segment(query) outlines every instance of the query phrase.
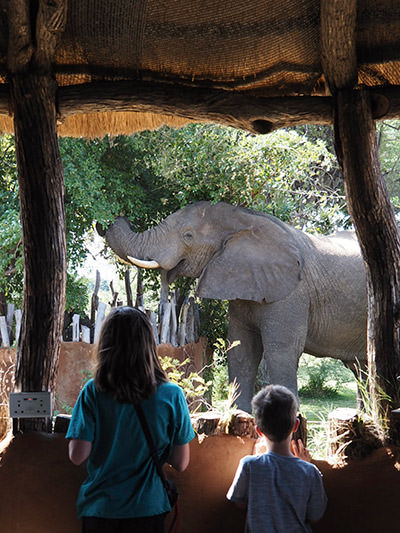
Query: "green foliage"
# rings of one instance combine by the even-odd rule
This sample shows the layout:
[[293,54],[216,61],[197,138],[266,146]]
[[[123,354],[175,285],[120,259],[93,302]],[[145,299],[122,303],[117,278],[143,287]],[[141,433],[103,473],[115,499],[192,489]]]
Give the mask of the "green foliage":
[[170,192],[181,206],[200,200],[223,201],[268,212],[301,227],[316,226],[318,231],[331,231],[335,225],[349,225],[342,189],[335,191],[341,181],[337,176],[337,161],[321,140],[309,142],[306,136],[292,130],[281,130],[267,136],[256,136],[230,128],[195,124],[178,130],[162,129],[158,131],[162,153],[155,154],[158,173],[162,174]]
[[219,358],[214,351],[212,367],[210,375],[212,376],[212,387],[211,402],[214,407],[218,408],[219,405],[228,398],[228,391],[229,383],[228,368],[226,358]]
[[356,408],[357,404],[357,387],[354,378],[352,382],[343,382],[338,388],[334,396],[318,394],[314,396],[299,394],[300,398],[300,411],[307,420],[307,447],[314,459],[326,460],[327,456],[329,439],[328,436],[328,415],[335,409],[341,407]]
[[65,311],[70,312],[74,312],[84,316],[87,308],[89,297],[88,283],[87,280],[78,277],[72,273],[67,273],[66,300]]
[[[350,221],[345,204],[342,179],[333,152],[332,129],[320,126],[305,126],[275,132],[265,136],[257,136],[230,128],[206,124],[192,124],[180,129],[162,128],[156,131],[147,131],[131,136],[90,140],[63,138],[59,140],[64,169],[66,189],[67,238],[69,274],[74,279],[76,270],[87,257],[86,239],[97,221],[106,226],[121,214],[130,219],[135,230],[141,231],[157,223],[171,213],[187,204],[200,200],[223,201],[271,213],[298,227],[320,233],[328,233],[339,227],[347,227]],[[2,246],[0,257],[0,290],[5,291],[8,299],[18,303],[21,299],[22,275],[22,250],[19,220],[18,188],[13,137],[5,136],[0,139],[0,235]],[[397,153],[398,123],[392,121],[378,126],[383,168],[393,200],[399,202],[397,170],[399,160]],[[218,330],[213,339],[223,335],[224,327],[222,318],[225,308],[205,303],[202,318],[212,315]],[[145,287],[157,294],[160,282],[155,274],[145,272]],[[75,293],[68,297],[68,301],[76,301],[77,292],[70,281],[67,287]],[[213,322],[209,320],[202,326],[210,337]],[[118,263],[111,253],[109,259]],[[124,267],[119,266],[122,279]]]
[[[339,221],[343,200],[328,194],[330,188],[317,189],[327,181],[331,187],[330,177],[336,164],[333,157],[321,141],[308,141],[306,134],[283,130],[267,136],[255,136],[231,128],[209,125],[195,124],[176,130],[164,128],[131,136],[91,140],[60,138],[60,150],[63,162],[66,188],[66,205],[68,268],[72,279],[87,255],[86,240],[96,221],[106,226],[121,214],[130,218],[135,230],[142,231],[188,203],[200,200],[225,201],[274,213],[282,218],[302,227],[317,225],[317,231],[326,231]],[[2,136],[0,146],[0,195],[2,210],[0,214],[0,237],[7,246],[2,246],[0,261],[0,274],[8,272],[7,276],[1,276],[3,289],[13,301],[20,299],[22,282],[21,234],[19,226],[18,188],[13,138]],[[158,290],[158,283],[153,274],[146,273],[145,284]],[[76,301],[75,285],[70,281],[67,287],[75,293],[68,296],[68,302]],[[216,316],[222,313],[222,309],[213,311]]]
[[210,376],[212,383],[211,399],[213,407],[221,408],[221,405],[225,405],[227,400],[229,400],[229,394],[233,394],[234,391],[229,388],[229,381],[227,363],[227,355],[229,351],[240,343],[240,341],[236,340],[231,343],[224,337],[216,339],[213,345],[213,359],[211,364],[207,370]]
[[224,339],[227,337],[228,317],[228,305],[227,301],[223,301],[207,299],[201,299],[199,302],[200,326],[200,335],[204,336],[208,339],[209,345],[213,346],[220,338]]
[[181,362],[168,356],[164,357],[160,357],[161,365],[166,372],[170,381],[180,386],[184,393],[190,411],[193,412],[197,411],[205,401],[205,395],[211,384],[211,382],[207,381],[196,372],[190,372],[187,376],[186,369],[187,365],[191,362],[189,358]]
[[383,417],[381,412],[378,409],[378,405],[374,405],[369,392],[372,384],[376,393],[377,403],[379,404],[383,402],[390,405],[392,401],[391,397],[385,392],[377,381],[371,377],[367,371],[362,370],[359,365],[358,372],[358,377],[357,381],[358,389],[362,405],[362,410],[367,417],[375,421],[378,426],[382,428],[383,431],[387,432],[389,428],[388,424],[390,422]]
[[339,390],[344,383],[354,382],[355,378],[352,372],[344,366],[340,360],[329,358],[317,358],[306,354],[301,357],[298,374],[298,380],[300,385],[299,394],[304,397],[316,397],[333,398],[337,396]]
[[378,147],[379,145],[381,167],[391,201],[396,213],[400,211],[400,192],[399,188],[400,180],[400,158],[399,154],[400,132],[400,120],[391,120],[377,123]]
[[8,302],[21,306],[22,300],[23,267],[23,258],[21,232],[19,213],[18,186],[14,142],[12,136],[4,136],[0,138],[0,240],[1,244],[0,253],[0,291],[4,293]]
[[222,414],[218,426],[228,434],[230,425],[234,412],[237,408],[236,401],[240,395],[239,389],[239,385],[235,378],[232,382],[228,384],[227,391],[227,397],[223,401],[219,403],[218,412]]

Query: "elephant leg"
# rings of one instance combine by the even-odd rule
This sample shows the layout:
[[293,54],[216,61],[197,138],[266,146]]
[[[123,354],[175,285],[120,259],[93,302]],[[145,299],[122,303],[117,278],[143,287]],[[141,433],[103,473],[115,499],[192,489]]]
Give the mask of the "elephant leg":
[[240,344],[228,351],[228,363],[229,381],[232,382],[235,378],[239,386],[239,391],[240,395],[236,401],[238,408],[251,413],[251,401],[254,394],[254,386],[258,368],[262,355],[262,343],[260,333],[257,328],[245,323],[245,316],[241,314],[237,315],[233,313],[230,304],[230,321],[228,331],[228,338],[231,343],[234,341],[240,341]]
[[297,380],[297,374],[299,358],[303,352],[306,340],[308,325],[308,301],[299,295],[295,295],[284,301],[276,302],[265,306],[261,331],[262,335],[264,375],[268,383],[283,385],[289,389],[298,397]]

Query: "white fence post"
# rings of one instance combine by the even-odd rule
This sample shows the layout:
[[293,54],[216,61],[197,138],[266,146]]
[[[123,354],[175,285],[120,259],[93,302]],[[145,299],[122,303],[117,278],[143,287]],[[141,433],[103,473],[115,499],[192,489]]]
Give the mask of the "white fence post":
[[22,320],[22,310],[18,309],[14,312],[16,322],[15,333],[15,340],[17,344],[19,343],[19,339],[20,335]]
[[80,318],[79,314],[74,314],[72,318],[72,341],[75,342],[79,342],[80,338],[80,328],[79,330],[80,322]]
[[2,347],[9,347],[10,345],[8,330],[7,321],[6,322],[6,317],[2,316],[0,318],[0,331],[2,339]]
[[82,342],[84,342],[90,344],[90,328],[87,327],[82,325],[81,328],[82,338]]
[[163,307],[163,312],[161,326],[160,339],[160,343],[165,343],[169,342],[170,338],[170,326],[171,310],[171,306],[172,306],[171,302],[166,302]]
[[96,318],[94,336],[94,343],[96,343],[99,335],[100,333],[101,326],[104,319],[106,307],[106,304],[102,302],[99,302],[97,310],[97,314]]
[[159,335],[157,325],[157,314],[152,311],[150,311],[148,315],[153,328],[153,332],[155,337],[155,340],[157,345],[160,344]]
[[174,293],[171,299],[171,310],[170,317],[171,315],[170,324],[170,341],[171,345],[176,346],[177,346],[177,331],[178,323],[177,325],[176,306],[176,297]]
[[14,304],[7,304],[7,316],[6,318],[9,335],[9,337],[12,337],[12,327],[14,312],[15,307]]

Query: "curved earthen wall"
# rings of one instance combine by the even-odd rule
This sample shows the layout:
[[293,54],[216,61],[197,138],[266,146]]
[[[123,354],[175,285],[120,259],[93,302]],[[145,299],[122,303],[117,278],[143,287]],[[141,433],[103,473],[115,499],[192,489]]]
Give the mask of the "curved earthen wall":
[[[54,406],[56,411],[65,412],[70,412],[73,407],[83,385],[94,372],[96,362],[95,357],[94,345],[81,342],[62,342],[60,354]],[[0,439],[5,436],[11,427],[11,422],[9,418],[8,395],[13,389],[15,354],[15,348],[0,348]],[[170,344],[162,344],[157,347],[158,354],[162,357],[168,356],[179,361],[190,360],[188,371],[200,372],[203,367],[203,359],[206,348],[206,339],[201,338],[198,343],[194,343],[181,347],[175,347]]]
[[[75,514],[75,502],[80,484],[85,476],[85,468],[72,466],[67,457],[67,444],[63,434],[51,434],[31,433],[16,436],[3,453],[0,464],[0,530],[5,533],[80,533],[80,523]],[[243,515],[224,498],[233,477],[237,464],[241,456],[252,453],[254,439],[224,435],[207,437],[191,442],[191,463],[187,471],[180,474],[168,470],[167,475],[178,484],[180,492],[180,533],[237,533],[242,532],[244,526]]]
[[[79,486],[85,475],[85,467],[74,467],[67,459],[67,444],[62,434],[46,434],[32,433],[16,436],[2,454],[0,465],[0,530],[5,533],[80,533],[80,524],[75,512],[75,502]],[[400,530],[397,510],[400,497],[400,475],[399,468],[400,450],[383,448],[375,451],[366,459],[352,461],[347,467],[335,469],[324,461],[315,462],[323,473],[329,502],[327,511],[321,522],[313,527],[315,533],[336,533],[341,531],[355,533],[396,533]],[[229,435],[221,435],[195,439],[191,444],[191,462],[186,472],[179,474],[168,470],[168,474],[179,485],[181,518],[180,533],[242,533],[244,529],[244,515],[224,499],[240,458],[253,451],[254,440],[248,437],[242,438]]]

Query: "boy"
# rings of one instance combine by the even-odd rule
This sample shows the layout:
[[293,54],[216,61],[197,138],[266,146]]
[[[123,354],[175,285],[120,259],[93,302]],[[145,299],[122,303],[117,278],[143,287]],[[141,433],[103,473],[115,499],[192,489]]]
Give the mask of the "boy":
[[228,499],[247,509],[246,533],[296,533],[312,531],[310,523],[319,520],[325,511],[327,499],[322,480],[322,476],[318,469],[311,463],[309,454],[300,441],[291,445],[291,437],[298,427],[296,398],[285,386],[269,385],[263,389],[253,398],[252,403],[258,434],[266,439],[267,453],[257,456],[246,456],[241,460],[233,482],[227,494]]

